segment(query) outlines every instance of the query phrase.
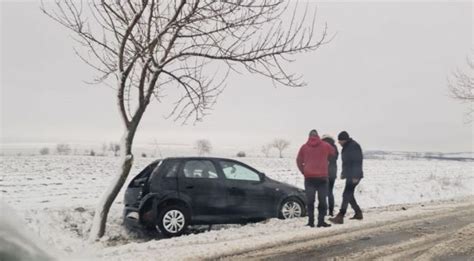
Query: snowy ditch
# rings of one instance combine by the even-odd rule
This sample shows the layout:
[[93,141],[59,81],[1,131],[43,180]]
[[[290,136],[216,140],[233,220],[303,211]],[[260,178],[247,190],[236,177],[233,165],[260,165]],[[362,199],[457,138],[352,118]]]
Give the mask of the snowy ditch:
[[[1,157],[0,191],[4,202],[11,206],[33,232],[46,243],[69,257],[74,256],[80,259],[90,258],[117,260],[127,260],[132,257],[141,258],[161,258],[172,257],[176,258],[209,257],[215,256],[224,249],[229,252],[253,247],[256,241],[270,244],[284,238],[289,239],[313,232],[300,230],[306,220],[271,220],[257,224],[216,226],[209,232],[189,235],[171,239],[158,240],[151,238],[137,237],[126,232],[121,224],[123,190],[110,211],[106,236],[100,242],[91,244],[86,241],[93,215],[92,211],[101,193],[105,190],[117,167],[117,158],[109,157],[65,156],[25,156],[23,157]],[[363,209],[369,210],[376,207],[451,199],[474,195],[474,162],[410,160],[366,160],[364,163],[365,177],[357,189],[357,197]],[[293,159],[263,158],[240,158],[240,160],[260,170],[270,177],[299,187],[303,187],[303,178],[298,172]],[[129,180],[153,159],[147,158],[138,158],[135,162]],[[344,182],[337,179],[335,187],[336,203],[340,203]]]

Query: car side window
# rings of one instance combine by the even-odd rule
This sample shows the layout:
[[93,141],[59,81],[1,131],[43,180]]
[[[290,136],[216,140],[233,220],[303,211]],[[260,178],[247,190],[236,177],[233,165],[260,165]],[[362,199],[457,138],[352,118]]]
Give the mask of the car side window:
[[190,160],[185,163],[185,164],[183,168],[184,176],[187,178],[198,178],[217,179],[218,177],[217,172],[212,162],[208,160]]
[[168,178],[176,178],[178,173],[179,163],[179,161],[175,160],[173,160],[167,164],[167,168],[164,170],[165,172],[163,176],[163,177]]
[[260,181],[260,175],[256,172],[242,165],[235,162],[229,161],[220,161],[220,164],[223,171],[226,179],[234,180],[253,181]]

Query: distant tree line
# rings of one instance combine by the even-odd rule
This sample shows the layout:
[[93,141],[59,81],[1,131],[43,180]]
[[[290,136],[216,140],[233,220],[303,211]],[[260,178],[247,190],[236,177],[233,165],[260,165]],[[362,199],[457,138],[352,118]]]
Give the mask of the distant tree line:
[[[265,157],[269,157],[270,155],[271,150],[273,149],[277,150],[278,154],[280,158],[284,158],[283,153],[290,145],[290,143],[288,140],[280,138],[276,138],[271,142],[263,145],[261,149],[261,151],[264,155]],[[195,142],[195,147],[194,147],[198,155],[201,156],[212,153],[212,145],[210,141],[206,139],[200,139]],[[248,155],[243,151],[239,151],[236,153],[236,157],[245,157]]]
[[447,154],[440,152],[400,152],[378,151],[364,151],[364,158],[367,159],[391,160],[443,160],[466,161],[474,161],[474,158],[470,157],[455,156]]
[[[41,155],[76,155],[99,156],[105,156],[109,155],[118,156],[121,149],[120,144],[111,142],[112,143],[103,143],[99,150],[91,149],[82,150],[82,152],[67,143],[59,143],[54,148],[46,147],[40,148],[39,153]],[[281,159],[284,157],[284,153],[291,144],[288,140],[281,138],[277,138],[272,141],[262,146],[261,151],[265,157],[270,157],[271,152],[275,149]],[[211,142],[207,139],[200,139],[195,142],[194,148],[199,156],[207,155],[211,153],[213,148]],[[159,153],[162,156],[157,143],[155,140],[154,144],[155,148],[155,152],[150,155],[154,156]],[[247,155],[245,151],[238,151],[235,155],[238,157],[246,157]],[[143,152],[139,154],[143,157],[148,157],[147,153]]]
[[97,153],[94,149],[88,149],[79,154],[78,148],[72,148],[71,144],[64,143],[60,143],[55,146],[54,150],[48,147],[44,147],[40,148],[39,153],[41,155],[77,155],[82,154],[80,155],[97,156],[105,156],[109,153],[114,155],[112,156],[118,156],[120,149],[120,145],[117,143],[108,143],[110,144],[105,143],[102,145],[102,149],[101,153]]

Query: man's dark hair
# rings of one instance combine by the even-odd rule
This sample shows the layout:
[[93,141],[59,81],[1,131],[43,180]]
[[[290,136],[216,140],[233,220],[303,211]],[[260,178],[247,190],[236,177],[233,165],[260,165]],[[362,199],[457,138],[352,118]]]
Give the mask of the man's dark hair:
[[349,134],[345,131],[341,131],[343,132],[339,133],[338,138],[338,140],[346,141],[350,139],[350,138]]
[[319,136],[317,130],[314,129],[310,131],[309,136]]

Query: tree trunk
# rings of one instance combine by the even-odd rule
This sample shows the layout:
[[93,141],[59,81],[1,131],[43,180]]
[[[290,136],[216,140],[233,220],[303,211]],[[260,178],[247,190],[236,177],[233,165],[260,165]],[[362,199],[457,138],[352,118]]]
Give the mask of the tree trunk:
[[102,196],[100,201],[96,208],[91,229],[89,236],[89,241],[96,241],[104,235],[108,213],[113,202],[123,186],[131,169],[133,162],[132,148],[133,140],[138,125],[138,121],[136,124],[131,124],[130,128],[126,130],[122,138],[121,145],[122,148],[121,153],[120,166],[117,175],[111,183],[109,187]]

